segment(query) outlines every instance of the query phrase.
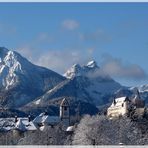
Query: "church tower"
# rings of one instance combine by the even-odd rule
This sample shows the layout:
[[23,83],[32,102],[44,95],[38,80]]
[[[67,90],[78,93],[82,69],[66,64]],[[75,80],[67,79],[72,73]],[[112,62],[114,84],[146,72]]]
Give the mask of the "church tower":
[[138,90],[137,88],[135,97],[132,101],[133,105],[137,108],[144,108],[145,104],[144,100],[141,99],[140,94]]
[[68,102],[66,98],[64,98],[61,103],[60,106],[60,118],[61,120],[65,126],[69,126],[70,124],[70,107]]

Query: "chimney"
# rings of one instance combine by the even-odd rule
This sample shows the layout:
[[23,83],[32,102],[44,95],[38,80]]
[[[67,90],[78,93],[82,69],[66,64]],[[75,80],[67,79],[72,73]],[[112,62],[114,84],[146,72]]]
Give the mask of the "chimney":
[[15,124],[18,120],[18,117],[16,115],[15,118]]
[[45,110],[44,115],[48,115],[48,112],[46,111]]
[[32,121],[31,120],[31,116],[29,114],[28,116],[28,122]]

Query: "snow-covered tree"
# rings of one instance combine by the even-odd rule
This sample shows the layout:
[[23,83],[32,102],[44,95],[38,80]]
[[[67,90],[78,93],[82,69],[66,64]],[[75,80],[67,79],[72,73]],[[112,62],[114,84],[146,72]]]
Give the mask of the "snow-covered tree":
[[20,139],[19,143],[17,144],[26,145],[63,145],[65,141],[65,140],[67,137],[66,138],[66,134],[64,130],[62,130],[62,127],[58,125],[59,126],[55,126],[53,127],[49,126],[43,127],[45,128],[41,131],[42,130],[38,130],[33,132],[29,132],[29,131],[24,134],[24,138]]
[[87,115],[81,120],[79,125],[78,125],[73,138],[73,144],[84,145],[117,145],[120,143],[126,144],[127,145],[142,144],[140,141],[141,137],[142,139],[142,134],[140,129],[138,127],[136,122],[132,122],[130,118],[124,117],[116,119],[109,119],[106,117],[101,115],[101,116],[92,116]]

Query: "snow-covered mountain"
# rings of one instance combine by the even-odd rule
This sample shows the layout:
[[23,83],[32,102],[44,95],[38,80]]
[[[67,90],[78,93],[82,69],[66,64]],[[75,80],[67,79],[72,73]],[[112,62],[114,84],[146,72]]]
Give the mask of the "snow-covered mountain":
[[144,84],[146,85],[142,85],[138,87],[133,87],[129,89],[134,93],[135,93],[135,90],[138,89],[141,97],[144,101],[145,99],[145,103],[148,104],[148,84]]
[[117,97],[127,96],[131,99],[132,99],[137,95],[137,91],[138,89],[141,99],[145,100],[145,103],[148,104],[148,84],[144,84],[146,85],[142,85],[138,87],[125,87],[118,90],[114,93],[114,96]]
[[79,64],[75,64],[68,70],[67,71],[63,76],[64,76],[69,79],[73,79],[72,78],[80,76],[92,78],[90,77],[94,78],[95,77],[100,77],[103,81],[103,79],[110,80],[111,80],[110,76],[108,75],[100,69],[95,61],[91,61],[89,62],[85,65],[81,66]]
[[54,99],[56,100],[65,97],[67,97],[76,101],[80,100],[86,102],[88,102],[92,104],[98,105],[106,103],[110,97],[113,93],[114,92],[120,88],[122,88],[122,86],[111,78],[111,77],[102,71],[101,68],[98,67],[95,61],[91,61],[86,64],[87,65],[82,65],[82,66],[78,64],[73,65],[64,75],[68,79],[60,83],[52,89],[48,91],[42,96],[33,102],[34,105],[45,105],[45,103],[49,102]]
[[23,57],[18,53],[14,51],[9,50],[3,47],[0,47],[0,104],[3,106],[12,107],[16,107],[21,106],[31,101],[44,93],[48,90],[51,89],[66,78],[52,71],[42,67],[37,66],[33,64]]
[[[80,102],[84,109],[85,107],[85,112],[90,112],[86,109],[91,106],[95,109],[92,111],[96,112],[95,106],[103,105],[109,102],[112,97],[119,96],[125,96],[125,95],[133,97],[135,94],[135,88],[126,87],[122,86],[117,82],[115,81],[99,67],[95,61],[91,61],[84,65],[75,64],[62,76],[53,71],[43,67],[38,66],[33,64],[23,57],[18,53],[14,51],[9,50],[3,47],[0,47],[0,106],[4,106],[10,108],[23,107],[19,109],[25,111],[27,106],[28,111],[34,110],[38,110],[38,112],[42,111],[46,108],[47,110],[48,106],[51,112],[58,112],[57,109],[59,107],[55,106],[56,102],[60,103],[60,100],[64,97],[68,98],[74,104],[78,104],[75,102]],[[138,87],[140,93],[142,98],[146,100],[146,103],[148,103],[148,84],[144,85]]]
[[143,92],[147,92],[148,94],[148,84],[144,84],[146,85],[142,85],[138,87],[139,91],[145,93]]

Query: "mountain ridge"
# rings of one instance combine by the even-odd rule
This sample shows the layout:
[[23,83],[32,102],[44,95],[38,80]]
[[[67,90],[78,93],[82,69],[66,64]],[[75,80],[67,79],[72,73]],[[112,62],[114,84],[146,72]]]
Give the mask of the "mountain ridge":
[[54,98],[56,100],[57,98],[61,98],[66,96],[70,98],[74,98],[76,102],[77,101],[79,100],[93,104],[97,103],[96,104],[96,105],[104,102],[106,101],[101,99],[105,96],[103,95],[110,95],[116,90],[122,87],[120,84],[115,81],[108,75],[102,72],[101,70],[95,61],[90,61],[92,62],[89,62],[85,65],[82,66],[78,64],[75,64],[63,75],[68,78],[68,79],[60,83],[51,90],[47,91],[44,95],[40,97],[32,103],[35,105],[43,104],[48,101],[50,102],[50,100]]
[[0,50],[0,90],[1,97],[0,101],[1,105],[5,105],[9,107],[18,106],[25,104],[30,101],[31,101],[38,96],[42,95],[46,90],[50,89],[56,85],[58,83],[64,80],[65,80],[65,78],[53,71],[43,67],[38,66],[33,64],[25,58],[23,57],[18,53],[14,51],[9,50],[5,48],[1,47]]
[[[74,113],[76,102],[80,102],[81,107],[85,108],[86,113],[93,110],[94,114],[98,110],[97,106],[103,106],[111,102],[114,97],[123,96],[128,96],[133,97],[135,87],[127,87],[123,86],[117,82],[101,69],[94,60],[90,61],[84,65],[76,64],[72,65],[63,76],[51,70],[44,67],[38,66],[32,63],[18,53],[14,51],[9,50],[3,47],[0,47],[0,105],[2,109],[4,107],[18,109],[25,112],[36,112],[38,113],[48,108],[51,113],[58,112],[58,108],[55,104],[59,105],[61,99],[66,97],[72,104]],[[147,101],[145,102],[148,103],[148,85],[146,84],[138,87],[141,96]],[[92,106],[95,110],[91,109]],[[88,112],[87,108],[90,108]]]

